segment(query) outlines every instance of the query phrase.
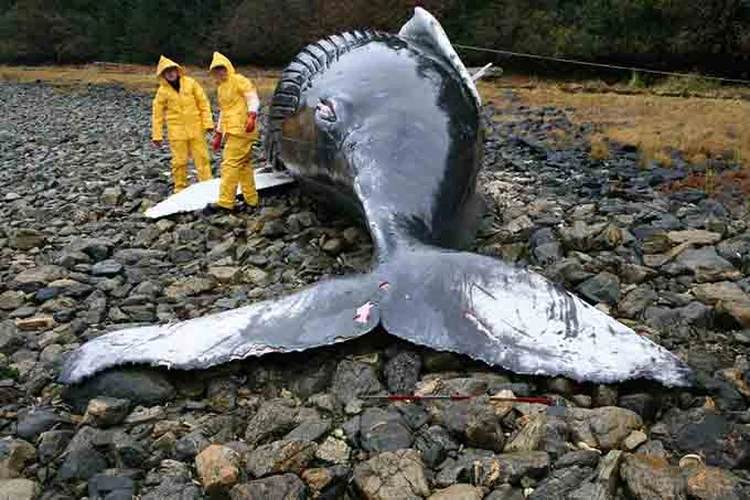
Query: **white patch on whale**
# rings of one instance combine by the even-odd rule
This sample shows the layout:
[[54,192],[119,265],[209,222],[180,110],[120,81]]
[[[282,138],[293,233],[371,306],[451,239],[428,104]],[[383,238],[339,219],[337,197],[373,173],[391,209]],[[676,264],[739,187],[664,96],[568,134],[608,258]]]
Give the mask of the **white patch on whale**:
[[[208,181],[196,183],[145,211],[145,216],[152,219],[157,219],[178,213],[191,212],[201,210],[212,203],[216,203],[219,197],[220,179],[216,178]],[[254,174],[257,191],[295,182],[292,178],[285,173],[268,169],[264,170],[256,169]],[[241,192],[238,185],[238,194]]]
[[470,90],[479,108],[483,104],[474,80],[456,52],[440,23],[428,12],[420,7],[416,7],[414,16],[400,29],[399,36],[428,46],[441,55],[457,70],[461,78]]

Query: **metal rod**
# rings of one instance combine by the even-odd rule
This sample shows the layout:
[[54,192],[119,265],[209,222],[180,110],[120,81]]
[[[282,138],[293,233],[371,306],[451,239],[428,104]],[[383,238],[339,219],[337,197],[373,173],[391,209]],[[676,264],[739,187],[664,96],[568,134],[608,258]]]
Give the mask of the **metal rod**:
[[[479,396],[465,395],[459,395],[384,395],[364,396],[360,397],[365,400],[403,401],[429,401],[436,400],[463,401],[477,398]],[[541,404],[552,406],[554,403],[549,397],[517,397],[513,398],[497,397],[489,397],[490,401],[498,402]]]

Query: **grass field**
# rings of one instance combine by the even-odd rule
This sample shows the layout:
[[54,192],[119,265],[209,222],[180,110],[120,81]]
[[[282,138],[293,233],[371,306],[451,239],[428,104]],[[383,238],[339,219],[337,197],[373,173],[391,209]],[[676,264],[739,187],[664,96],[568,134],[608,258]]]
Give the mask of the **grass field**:
[[[739,87],[719,87],[711,82],[669,79],[657,86],[645,87],[638,81],[614,86],[595,81],[583,82],[540,81],[533,78],[510,76],[480,84],[480,90],[487,101],[503,105],[504,89],[513,88],[524,104],[536,106],[547,105],[570,109],[571,118],[576,122],[595,124],[599,133],[592,136],[592,156],[607,157],[607,140],[637,145],[646,164],[651,159],[660,160],[669,167],[671,151],[680,151],[690,162],[701,163],[712,157],[721,157],[743,164],[750,156],[750,89]],[[0,66],[0,81],[32,82],[43,81],[65,88],[89,84],[118,83],[137,91],[152,92],[156,87],[154,68],[149,66],[101,63],[79,66],[42,66],[38,67]],[[239,71],[254,80],[263,100],[268,98],[274,89],[279,72],[243,66]],[[187,73],[197,79],[210,92],[215,87],[205,68],[187,67]]]

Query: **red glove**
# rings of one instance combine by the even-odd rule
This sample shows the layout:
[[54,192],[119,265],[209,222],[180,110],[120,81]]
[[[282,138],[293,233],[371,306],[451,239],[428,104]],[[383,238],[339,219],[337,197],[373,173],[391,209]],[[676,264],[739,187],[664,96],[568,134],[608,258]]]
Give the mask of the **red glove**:
[[250,133],[254,132],[256,127],[257,113],[253,112],[249,113],[247,122],[246,127],[246,133]]
[[214,152],[218,152],[221,148],[221,144],[222,142],[223,136],[220,132],[216,132],[214,136],[214,138],[212,142],[212,148]]
[[152,143],[154,147],[160,148],[162,145],[162,140],[152,140]]

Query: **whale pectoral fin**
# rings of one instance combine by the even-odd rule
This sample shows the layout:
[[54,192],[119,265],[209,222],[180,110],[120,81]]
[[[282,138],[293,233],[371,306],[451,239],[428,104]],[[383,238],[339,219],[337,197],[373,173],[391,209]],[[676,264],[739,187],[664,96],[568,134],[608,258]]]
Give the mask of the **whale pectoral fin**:
[[177,323],[119,330],[93,339],[68,355],[65,359],[59,379],[61,383],[71,384],[111,367],[132,364],[144,364],[180,369],[205,369],[219,364],[273,352],[299,351],[353,339],[369,332],[379,323],[378,295],[382,292],[370,275],[363,275],[326,281],[277,300],[262,301],[245,307]]
[[408,341],[440,350],[461,353],[520,374],[566,376],[579,381],[607,383],[639,378],[655,379],[668,386],[690,385],[691,374],[687,366],[670,352],[538,275],[491,258],[469,253],[451,252],[425,247],[396,257],[383,271],[390,277],[388,295],[381,303],[381,321],[385,330]]

